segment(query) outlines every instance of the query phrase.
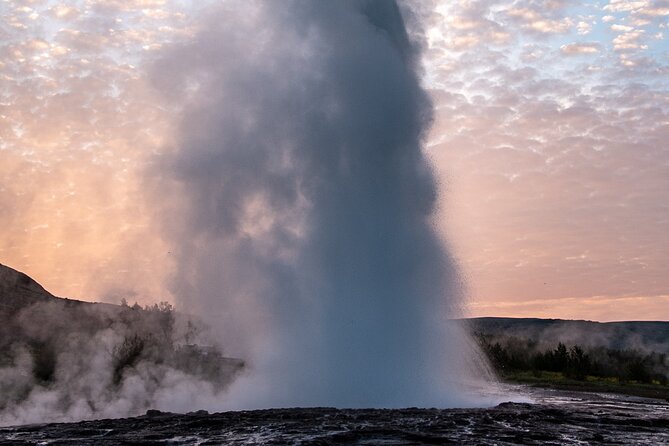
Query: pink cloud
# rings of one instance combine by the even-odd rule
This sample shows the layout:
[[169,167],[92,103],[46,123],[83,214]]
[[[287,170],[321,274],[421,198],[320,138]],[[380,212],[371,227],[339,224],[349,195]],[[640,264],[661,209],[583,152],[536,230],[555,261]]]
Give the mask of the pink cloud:
[[575,55],[594,54],[600,52],[600,45],[596,43],[573,43],[569,44],[563,45],[559,48],[561,52],[566,55]]

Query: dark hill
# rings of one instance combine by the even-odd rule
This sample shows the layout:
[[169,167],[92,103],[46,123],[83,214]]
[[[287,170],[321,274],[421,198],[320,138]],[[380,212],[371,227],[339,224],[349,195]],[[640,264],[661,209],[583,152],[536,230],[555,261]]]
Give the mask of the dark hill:
[[0,264],[0,317],[4,318],[16,316],[25,310],[35,306],[46,305],[55,308],[67,307],[75,311],[86,309],[87,313],[98,313],[113,316],[121,312],[121,306],[103,303],[95,303],[58,297],[48,291],[36,281],[26,274],[5,265]]
[[13,312],[19,309],[38,302],[45,302],[56,298],[34,280],[27,275],[4,265],[0,264],[0,311],[5,312]]

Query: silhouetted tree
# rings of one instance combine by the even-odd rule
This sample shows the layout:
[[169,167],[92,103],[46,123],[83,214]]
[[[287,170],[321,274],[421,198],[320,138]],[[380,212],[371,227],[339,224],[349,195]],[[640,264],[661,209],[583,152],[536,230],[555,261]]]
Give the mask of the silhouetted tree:
[[123,377],[124,370],[135,365],[144,351],[146,341],[136,334],[130,336],[126,336],[121,344],[114,349],[113,354],[113,372],[112,379],[114,384],[119,384]]

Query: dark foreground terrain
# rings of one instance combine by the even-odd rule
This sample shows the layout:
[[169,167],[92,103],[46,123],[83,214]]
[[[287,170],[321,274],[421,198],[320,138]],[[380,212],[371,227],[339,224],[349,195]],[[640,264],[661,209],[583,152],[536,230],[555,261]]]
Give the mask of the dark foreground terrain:
[[431,445],[435,444],[494,445],[525,444],[529,445],[596,444],[643,444],[656,445],[669,444],[669,403],[658,400],[600,394],[529,390],[534,403],[504,403],[490,409],[463,409],[341,410],[329,408],[264,410],[210,414],[199,412],[182,415],[150,411],[146,415],[134,418],[0,428],[0,445],[36,444],[51,445],[184,444],[211,445],[217,444],[326,445],[350,444],[367,445]]

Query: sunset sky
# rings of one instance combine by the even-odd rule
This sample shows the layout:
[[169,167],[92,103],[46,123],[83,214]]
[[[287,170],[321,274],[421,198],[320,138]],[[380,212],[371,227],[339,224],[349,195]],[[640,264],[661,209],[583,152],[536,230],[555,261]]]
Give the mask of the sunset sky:
[[[439,211],[435,221],[466,279],[469,316],[555,317],[601,320],[669,320],[669,1],[498,1],[407,2],[423,29],[410,28],[424,35],[424,87],[430,91],[437,113],[426,149],[440,182]],[[165,50],[196,35],[208,2],[154,0],[0,1],[0,262],[29,274],[57,296],[118,303],[122,297],[144,303],[173,299],[166,284],[174,267],[169,244],[160,237],[146,179],[156,155],[174,143],[174,123],[181,105],[155,86],[155,62]]]

